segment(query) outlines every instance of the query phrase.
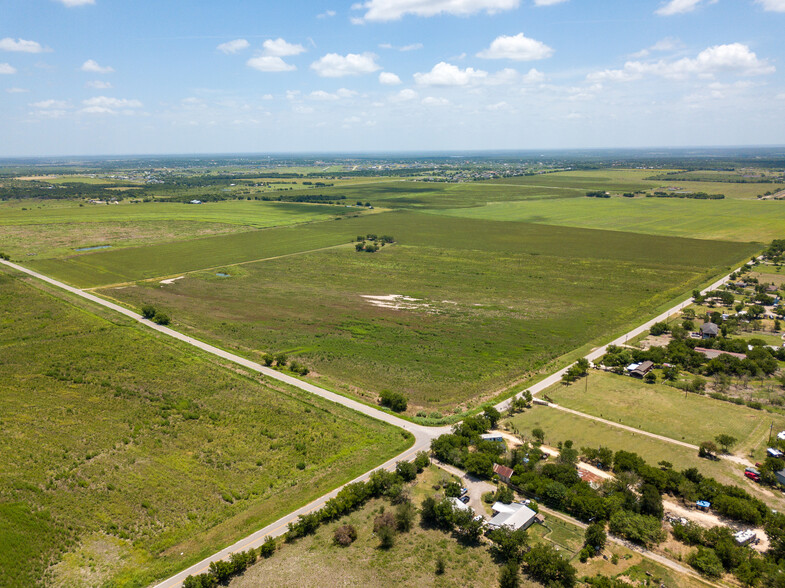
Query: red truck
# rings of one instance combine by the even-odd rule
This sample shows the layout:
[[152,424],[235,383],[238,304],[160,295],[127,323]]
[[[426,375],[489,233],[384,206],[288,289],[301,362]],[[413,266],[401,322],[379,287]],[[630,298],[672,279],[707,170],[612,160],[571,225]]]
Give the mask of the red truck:
[[760,473],[757,469],[753,468],[746,468],[744,475],[748,478],[756,482],[760,482],[761,477]]

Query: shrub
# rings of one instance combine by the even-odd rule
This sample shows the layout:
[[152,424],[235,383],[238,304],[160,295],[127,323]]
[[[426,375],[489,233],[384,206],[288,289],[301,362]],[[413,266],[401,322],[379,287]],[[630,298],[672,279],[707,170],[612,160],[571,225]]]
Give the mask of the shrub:
[[719,558],[713,549],[707,548],[701,546],[693,553],[688,556],[687,563],[704,575],[711,578],[718,578],[722,576],[724,569]]
[[272,556],[277,548],[277,544],[275,539],[271,537],[267,537],[263,544],[259,547],[259,557],[268,558]]
[[170,317],[164,313],[160,311],[156,311],[154,316],[152,317],[152,321],[160,325],[166,325],[170,324]]
[[390,390],[383,390],[380,395],[380,404],[389,408],[395,412],[403,412],[407,409],[408,403],[407,398],[402,393],[389,391]]
[[146,304],[141,307],[141,314],[143,318],[150,320],[156,315],[156,311],[155,307],[149,304]]
[[333,539],[335,544],[343,547],[347,547],[357,539],[357,532],[354,526],[350,525],[344,525],[335,529]]

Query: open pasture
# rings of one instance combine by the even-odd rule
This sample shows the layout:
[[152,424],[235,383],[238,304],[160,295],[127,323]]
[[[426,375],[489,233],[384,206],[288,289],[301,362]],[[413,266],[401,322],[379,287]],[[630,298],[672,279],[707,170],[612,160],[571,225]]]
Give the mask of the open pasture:
[[0,425],[0,582],[3,586],[60,585],[147,585],[213,552],[402,451],[410,442],[397,430],[346,409],[292,389],[220,367],[178,343],[150,334],[122,317],[107,321],[27,284],[3,271],[0,275]]
[[646,198],[645,197],[600,199],[583,197],[563,200],[508,202],[492,203],[482,207],[439,210],[438,214],[470,218],[514,221],[631,232],[655,235],[689,237],[698,239],[765,242],[782,237],[785,224],[785,202],[779,201],[704,200]]
[[[547,255],[651,263],[659,267],[683,266],[720,271],[757,250],[753,245],[641,236],[615,231],[594,231],[533,224],[466,219],[400,211],[359,216],[346,219],[211,237],[118,250],[103,250],[64,258],[28,262],[32,267],[81,287],[93,287],[172,275],[179,273],[259,260],[346,244],[365,234],[391,235],[402,245],[484,251],[493,256],[500,253]],[[674,284],[673,292],[685,291]]]
[[547,391],[548,396],[560,405],[650,432],[697,445],[704,441],[713,441],[716,435],[726,433],[736,438],[739,442],[731,449],[740,456],[754,455],[755,459],[763,459],[771,425],[775,431],[785,430],[785,417],[695,394],[688,394],[668,386],[656,384],[647,384],[635,378],[600,372],[592,372],[587,383],[582,380],[568,386],[558,384]]
[[657,187],[659,182],[646,179],[651,175],[651,170],[619,169],[604,169],[600,170],[573,170],[493,180],[487,183],[503,183],[511,185],[570,188],[583,191],[604,190],[614,192],[630,192],[638,190],[644,190]]
[[[402,212],[299,227],[299,235],[339,229],[351,235],[372,232],[395,235],[397,242],[374,254],[356,252],[351,246],[194,273],[169,285],[149,282],[99,292],[137,308],[148,301],[160,306],[176,320],[178,327],[254,356],[260,352],[286,352],[316,372],[310,376],[373,401],[384,388],[406,392],[413,407],[445,410],[494,395],[560,355],[636,322],[660,305],[686,293],[751,250],[741,245],[639,236],[617,232],[585,231],[535,225],[473,221]],[[108,253],[89,256],[106,260]]]

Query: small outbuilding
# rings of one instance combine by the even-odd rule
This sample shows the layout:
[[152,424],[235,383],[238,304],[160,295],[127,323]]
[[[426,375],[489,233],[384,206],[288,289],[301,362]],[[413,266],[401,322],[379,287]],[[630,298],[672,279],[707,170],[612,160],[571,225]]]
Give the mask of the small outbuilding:
[[511,476],[514,474],[514,469],[498,464],[493,464],[493,472],[497,474],[502,482],[506,483],[510,483]]
[[635,368],[629,371],[629,374],[634,377],[642,378],[646,376],[654,367],[654,363],[648,360],[638,364]]
[[505,444],[504,439],[501,434],[497,433],[487,433],[480,435],[481,439],[485,441],[497,442],[498,443]]
[[785,485],[785,469],[775,472],[775,476],[777,480],[781,485]]

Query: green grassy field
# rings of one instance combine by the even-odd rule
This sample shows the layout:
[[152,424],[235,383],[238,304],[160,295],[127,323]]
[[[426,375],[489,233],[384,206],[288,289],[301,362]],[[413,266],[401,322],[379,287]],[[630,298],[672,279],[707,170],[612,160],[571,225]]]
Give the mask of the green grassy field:
[[403,245],[454,249],[464,251],[484,251],[494,260],[501,254],[547,255],[572,258],[617,260],[668,267],[679,266],[725,268],[758,249],[753,245],[641,236],[615,231],[581,230],[535,224],[444,217],[407,211],[400,211],[354,217],[346,219],[226,235],[126,249],[91,252],[58,260],[30,261],[30,266],[81,287],[91,287],[150,278],[230,264],[247,262],[353,242],[357,236],[370,233],[391,235]]
[[288,387],[220,367],[181,344],[150,334],[122,317],[106,320],[71,304],[0,271],[0,427],[0,584],[4,586],[57,585],[146,585],[208,555],[403,450],[411,441],[386,425]]
[[[272,231],[267,234],[291,231],[297,246],[303,246],[305,235],[327,235],[336,229],[350,235],[371,232],[394,235],[399,242],[371,255],[347,247],[190,274],[170,285],[148,282],[129,287],[102,289],[101,293],[137,308],[148,301],[165,309],[182,329],[254,357],[260,352],[285,352],[306,364],[323,383],[374,400],[384,388],[406,392],[414,407],[447,410],[478,397],[488,398],[554,358],[635,321],[717,273],[750,251],[747,246],[489,221],[470,221],[403,212]],[[103,264],[133,250],[76,258]],[[418,300],[391,302],[384,308],[367,296],[404,296]],[[150,254],[138,258],[139,267],[151,267],[145,260],[159,258]],[[208,244],[226,240],[225,236],[200,240]],[[182,263],[174,257],[166,257],[166,263]],[[50,274],[62,268],[52,261]],[[128,271],[131,261],[118,271]]]
[[646,198],[642,197],[601,199],[583,198],[492,203],[482,207],[438,210],[438,214],[480,219],[514,221],[631,232],[655,235],[690,237],[698,239],[765,242],[782,237],[785,224],[785,203],[777,201],[701,200]]
[[557,404],[647,431],[697,445],[704,441],[713,440],[716,435],[726,432],[739,440],[732,450],[739,455],[745,456],[753,454],[756,459],[763,459],[769,432],[769,427],[773,422],[776,432],[785,429],[785,417],[694,394],[686,394],[669,386],[644,383],[634,378],[601,372],[591,372],[587,385],[583,381],[567,386],[558,384],[546,392]]
[[655,465],[662,460],[670,461],[679,470],[695,467],[706,475],[713,477],[722,483],[737,485],[743,487],[768,503],[774,508],[785,509],[785,500],[782,495],[769,492],[762,492],[761,487],[743,477],[743,468],[726,460],[712,461],[697,457],[697,451],[617,428],[595,421],[543,406],[535,407],[504,421],[504,425],[526,438],[531,438],[531,431],[539,426],[545,433],[545,441],[547,445],[554,446],[563,441],[572,440],[577,448],[585,447],[596,448],[600,446],[607,447],[615,451],[622,450],[635,452],[645,459],[650,465]]

